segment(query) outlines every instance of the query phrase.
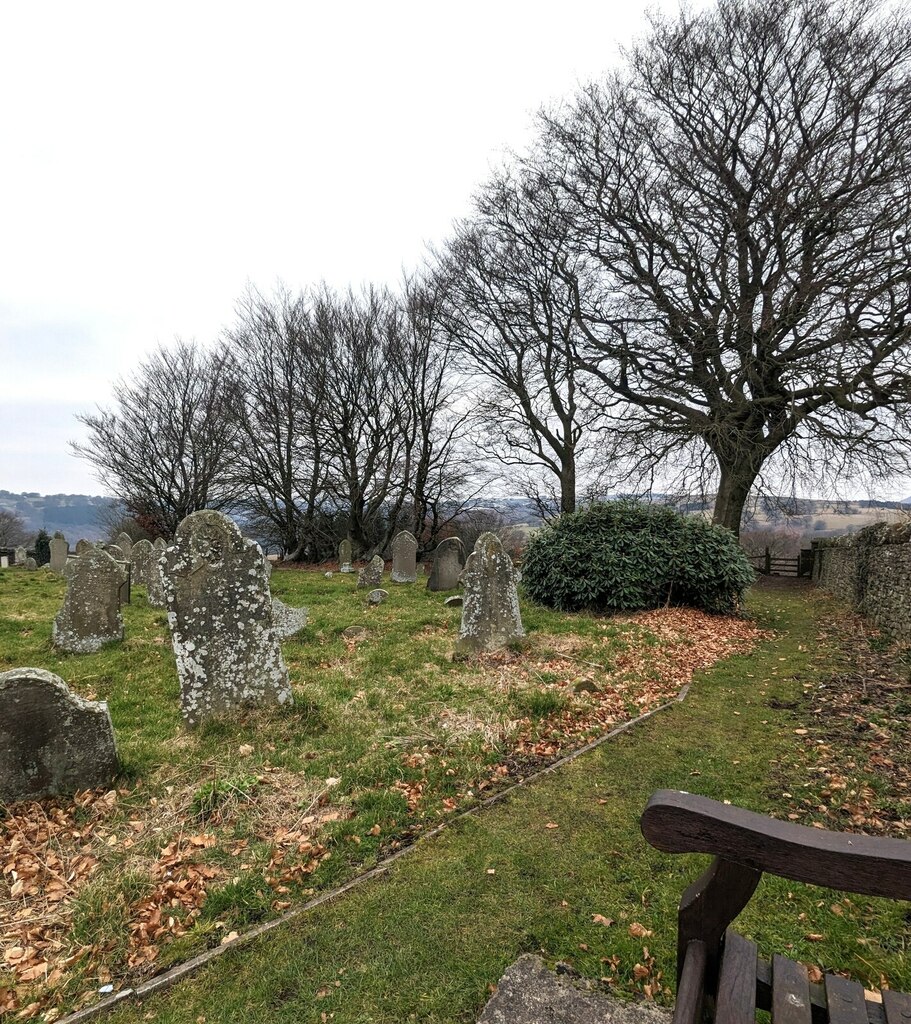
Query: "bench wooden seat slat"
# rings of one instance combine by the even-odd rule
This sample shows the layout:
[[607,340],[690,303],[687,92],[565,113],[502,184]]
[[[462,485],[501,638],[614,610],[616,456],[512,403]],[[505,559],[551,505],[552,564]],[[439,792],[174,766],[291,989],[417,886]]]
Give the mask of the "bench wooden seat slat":
[[863,988],[860,984],[837,975],[827,974],[824,979],[830,1024],[868,1024],[865,996]]
[[772,961],[772,1024],[811,1024],[812,1016],[812,1007],[807,970],[803,965],[783,956],[775,954]]
[[911,997],[908,993],[885,989],[881,992],[887,1024],[911,1024]]
[[756,995],[757,948],[753,942],[728,929],[725,934],[724,947],[718,984],[715,1012],[715,1024],[751,1024],[755,1021]]

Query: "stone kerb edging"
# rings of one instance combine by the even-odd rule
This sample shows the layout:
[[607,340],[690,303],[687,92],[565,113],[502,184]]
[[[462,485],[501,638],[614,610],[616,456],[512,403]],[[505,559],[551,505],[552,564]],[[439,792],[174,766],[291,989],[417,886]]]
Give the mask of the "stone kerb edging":
[[417,838],[409,845],[389,855],[374,867],[333,890],[322,894],[278,917],[254,927],[229,943],[207,950],[134,988],[126,988],[90,1006],[58,1020],[56,1024],[78,1024],[102,1015],[129,1000],[138,1002],[168,989],[179,981],[193,974],[213,960],[239,947],[247,945],[267,933],[323,905],[334,901],[360,885],[384,875],[396,861],[415,850],[421,844],[434,838],[457,822],[480,812],[553,772],[653,716],[682,702],[688,694],[691,684],[687,683],[671,700],[616,727],[604,735],[573,751],[549,765],[461,812]]

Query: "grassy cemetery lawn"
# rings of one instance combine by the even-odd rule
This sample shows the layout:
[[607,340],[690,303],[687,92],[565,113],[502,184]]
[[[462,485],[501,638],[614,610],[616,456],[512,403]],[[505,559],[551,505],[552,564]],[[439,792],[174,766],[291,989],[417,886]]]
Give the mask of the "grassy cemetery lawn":
[[[668,1002],[673,992],[676,901],[707,858],[664,856],[646,845],[636,821],[650,793],[659,786],[685,789],[807,824],[905,836],[909,823],[908,662],[818,592],[800,589],[752,591],[748,608],[771,634],[750,653],[735,656],[697,675],[687,699],[474,817],[465,818],[394,865],[388,874],[222,957],[163,995],[114,1011],[111,1024],[230,1022],[314,1024],[326,1022],[473,1022],[504,968],[524,952],[539,952],[551,965],[559,961],[621,993]],[[784,952],[811,965],[811,977],[823,969],[843,971],[871,985],[910,986],[908,906],[766,878],[738,922],[738,931],[757,940],[761,953]]]
[[[528,639],[516,649],[475,662],[452,662],[460,615],[422,585],[394,586],[386,603],[369,608],[352,575],[276,570],[272,592],[289,604],[310,606],[310,624],[282,647],[294,684],[294,706],[226,716],[189,733],[181,725],[177,682],[165,613],[149,607],[140,588],[124,611],[126,640],[89,655],[59,655],[50,644],[51,623],[65,592],[62,579],[42,572],[4,572],[0,578],[0,667],[34,666],[55,672],[80,696],[108,701],[124,770],[114,790],[0,809],[0,928],[3,938],[0,1009],[44,1017],[97,1000],[99,991],[131,985],[355,875],[447,818],[623,721],[672,699],[695,672],[755,643],[761,632],[752,622],[672,609],[623,618],[571,616],[523,606]],[[364,636],[346,640],[344,629],[363,626]]]

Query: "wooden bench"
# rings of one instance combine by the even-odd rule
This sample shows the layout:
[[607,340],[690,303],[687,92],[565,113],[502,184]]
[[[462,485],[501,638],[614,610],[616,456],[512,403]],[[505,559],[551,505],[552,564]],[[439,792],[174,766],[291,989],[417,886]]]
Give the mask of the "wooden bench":
[[759,958],[755,944],[728,928],[753,895],[763,872],[797,881],[859,894],[911,900],[911,843],[903,840],[825,831],[780,821],[691,794],[663,789],[652,796],[641,818],[642,833],[653,847],[668,853],[705,853],[715,855],[711,866],[683,893],[678,914],[677,993],[673,1024],[699,1024],[705,1013],[718,1024],[752,1024],[758,1009],[772,1012],[772,1024],[911,1024],[911,995],[883,989],[881,1002],[868,997],[860,984],[836,975],[825,975],[822,984],[810,983],[805,966],[777,954],[769,962]]

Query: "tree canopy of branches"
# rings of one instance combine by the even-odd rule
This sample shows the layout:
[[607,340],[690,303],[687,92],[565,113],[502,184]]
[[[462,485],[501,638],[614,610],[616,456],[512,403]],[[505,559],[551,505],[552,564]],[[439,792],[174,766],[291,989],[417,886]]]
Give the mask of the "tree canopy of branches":
[[714,8],[654,21],[651,34],[628,54],[625,69],[585,89],[568,108],[545,117],[539,146],[524,162],[571,217],[575,262],[565,264],[565,279],[575,291],[575,319],[583,339],[577,356],[623,407],[613,424],[614,452],[648,471],[671,460],[712,461],[716,468],[715,520],[738,532],[745,499],[761,474],[770,468],[825,461],[829,473],[888,473],[906,469],[909,458],[911,259],[908,236],[911,172],[907,127],[911,120],[911,35],[906,17],[863,0],[721,0]]
[[[565,277],[571,259],[567,224],[554,194],[533,174],[515,176],[507,173],[493,178],[477,196],[475,217],[461,223],[438,259],[446,290],[445,320],[461,356],[460,363],[476,387],[472,420],[481,452],[510,467],[523,467],[525,491],[545,516],[576,510],[579,462],[589,448],[601,413],[585,389],[593,376],[580,367],[576,357],[579,330],[574,315],[573,292]],[[539,483],[542,474],[549,484]]]
[[24,520],[14,511],[7,509],[0,509],[0,547],[14,547],[28,543],[30,536]]
[[88,428],[86,441],[71,443],[72,450],[93,465],[101,482],[122,501],[125,511],[152,535],[172,535],[180,521],[192,512],[205,508],[226,508],[233,500],[226,473],[235,431],[233,419],[227,414],[229,377],[222,353],[204,351],[193,343],[178,341],[172,348],[161,347],[127,379],[118,381],[114,388],[114,407],[76,417]]

